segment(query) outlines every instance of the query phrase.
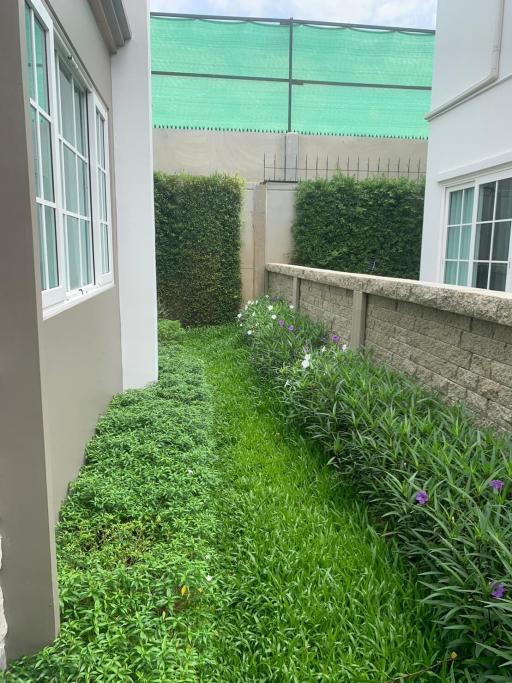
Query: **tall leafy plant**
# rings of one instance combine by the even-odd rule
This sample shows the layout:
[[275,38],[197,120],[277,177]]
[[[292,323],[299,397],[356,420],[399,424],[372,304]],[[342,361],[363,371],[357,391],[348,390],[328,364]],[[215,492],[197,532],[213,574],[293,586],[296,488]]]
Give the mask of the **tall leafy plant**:
[[340,175],[329,180],[319,179],[300,183],[297,190],[296,217],[293,228],[295,247],[295,262],[302,265],[352,272],[370,272],[384,276],[417,279],[419,275],[424,185],[404,179],[372,178],[361,181]]
[[186,325],[219,324],[232,319],[239,307],[241,288],[240,253],[242,182],[239,178],[216,174],[211,176],[169,175],[155,173],[155,213],[157,282],[160,313],[162,317],[179,320]]

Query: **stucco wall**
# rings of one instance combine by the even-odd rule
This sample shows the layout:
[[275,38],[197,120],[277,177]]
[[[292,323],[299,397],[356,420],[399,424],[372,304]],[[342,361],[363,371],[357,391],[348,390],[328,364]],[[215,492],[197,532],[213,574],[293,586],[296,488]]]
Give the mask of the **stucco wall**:
[[[48,452],[51,465],[54,516],[56,521],[60,506],[66,495],[68,483],[76,477],[83,462],[85,445],[93,433],[98,417],[106,408],[113,395],[122,389],[121,368],[121,335],[118,288],[116,283],[113,287],[43,320],[40,333],[42,384],[42,396]],[[52,0],[51,5],[73,48],[93,81],[109,111],[110,127],[112,132],[112,92],[110,55],[105,45],[88,2],[84,0],[71,4],[63,0]],[[112,214],[113,222],[115,281],[118,281],[117,256],[117,217],[116,192],[112,189]],[[115,165],[113,137],[110,133],[111,184],[115,187]]]
[[[512,2],[506,0],[498,80],[477,92],[468,99],[430,121],[425,206],[420,279],[434,282],[443,280],[442,263],[445,248],[444,215],[445,187],[451,182],[461,182],[487,171],[512,168],[512,138],[510,130],[510,112],[512,105]],[[434,108],[441,106],[489,75],[494,41],[496,16],[501,0],[490,0],[484,4],[477,0],[439,0],[438,10],[432,100]]]
[[[264,180],[264,156],[268,166],[272,167],[275,156],[277,169],[276,173],[279,180],[280,168],[284,166],[286,134],[164,129],[154,128],[153,133],[154,159],[154,170],[171,174],[183,172],[198,175],[220,172],[239,175],[247,181],[260,182]],[[304,169],[308,157],[309,177],[314,175],[315,160],[318,154],[320,168],[324,168],[327,157],[333,170],[339,157],[341,167],[346,164],[349,158],[354,169],[359,156],[362,178],[369,159],[371,168],[376,168],[380,158],[382,170],[387,169],[387,161],[390,160],[391,168],[395,168],[400,158],[402,170],[410,159],[411,169],[417,169],[419,163],[423,172],[426,165],[427,141],[387,138],[374,138],[339,136],[298,135],[298,164]],[[273,179],[273,169],[267,168],[267,179]],[[287,164],[295,166],[296,151]]]
[[279,264],[267,264],[269,292],[295,304],[301,311],[322,322],[345,342],[355,347],[363,345],[372,352],[375,359],[411,377],[430,390],[441,393],[448,401],[464,403],[477,417],[479,422],[508,430],[512,429],[512,297],[505,294],[452,286],[315,269]]

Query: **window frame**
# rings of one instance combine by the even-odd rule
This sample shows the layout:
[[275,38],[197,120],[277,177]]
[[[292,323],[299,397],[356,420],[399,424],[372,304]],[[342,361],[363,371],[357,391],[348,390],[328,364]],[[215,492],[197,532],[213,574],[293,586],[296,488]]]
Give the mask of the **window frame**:
[[[497,183],[501,180],[512,178],[512,165],[506,165],[508,167],[494,170],[481,171],[464,180],[456,180],[444,182],[444,202],[442,214],[443,223],[441,244],[442,248],[440,262],[439,281],[445,284],[445,269],[446,261],[455,260],[446,258],[449,221],[450,199],[451,193],[460,190],[474,188],[468,273],[465,285],[454,285],[458,286],[465,286],[473,288],[473,273],[476,264],[483,261],[475,258],[475,249],[478,209],[480,186],[490,183]],[[505,290],[495,290],[488,288],[476,288],[482,291],[503,291],[507,293],[512,292],[512,226],[509,244]],[[493,215],[493,221],[482,221],[486,223],[490,222],[493,227],[493,236],[494,230],[497,195],[494,200]],[[490,247],[490,256],[492,256],[492,241]],[[509,219],[512,223],[512,218],[503,220],[503,222]],[[491,258],[488,263],[494,263]],[[490,267],[488,276],[490,279]]]
[[[34,183],[36,210],[39,203],[43,206],[54,205],[55,213],[58,287],[41,291],[43,308],[48,308],[66,299],[66,293],[63,257],[64,253],[62,239],[63,234],[61,207],[62,203],[61,190],[60,166],[57,146],[58,142],[57,122],[58,112],[55,77],[55,48],[53,24],[52,18],[40,0],[30,0],[26,3],[31,9],[31,35],[33,59],[35,68],[34,24],[34,18],[36,14],[45,31],[45,40],[48,94],[48,99],[50,114],[45,117],[50,122],[51,155],[54,191],[54,201],[48,205],[45,200],[39,201],[37,197],[37,189]],[[30,96],[30,88],[28,94],[29,109],[34,108],[38,116],[40,112],[40,107]],[[43,183],[41,159],[38,163],[39,168],[40,182]],[[39,126],[37,124],[38,147],[41,148]],[[36,88],[37,80],[34,76],[34,88]],[[28,71],[26,77],[31,78]],[[38,234],[40,229],[37,224]]]
[[[50,317],[71,306],[111,287],[114,281],[113,229],[112,224],[109,128],[110,120],[109,113],[85,71],[80,65],[79,58],[69,46],[42,0],[24,0],[31,11],[31,50],[33,54],[33,84],[35,98],[37,86],[34,29],[34,15],[39,20],[45,32],[46,63],[48,88],[49,115],[45,113],[45,118],[50,120],[51,156],[54,191],[54,201],[50,203],[55,212],[58,287],[41,291],[43,319]],[[59,59],[72,75],[77,84],[84,92],[85,108],[84,117],[87,140],[87,200],[89,204],[91,244],[90,251],[92,275],[92,282],[71,290],[69,275],[69,262],[66,235],[65,216],[69,214],[65,204],[61,149],[63,134],[60,105]],[[101,224],[99,210],[99,191],[97,179],[97,138],[95,120],[96,110],[104,120],[106,177],[107,225],[109,268],[108,273],[101,273]],[[30,88],[27,88],[27,103],[29,114],[33,108],[38,116],[40,107],[30,96]],[[45,206],[47,202],[36,195],[37,189],[34,183],[36,211],[39,204]],[[38,172],[42,189],[41,159],[37,158]],[[27,85],[31,74],[27,68]],[[36,125],[37,140],[41,137]],[[39,249],[40,237],[35,248]]]
[[[91,211],[93,230],[93,244],[96,282],[100,287],[114,282],[113,263],[112,221],[109,140],[109,123],[108,112],[96,92],[92,91],[90,94],[88,110],[88,123],[89,131],[94,130],[94,144],[90,145],[90,177],[91,199]],[[108,246],[108,255],[109,267],[106,273],[101,273],[102,253],[102,223],[106,222],[101,220],[100,205],[101,200],[98,179],[98,168],[101,168],[98,157],[98,141],[96,125],[96,116],[97,112],[104,119],[104,140],[105,166],[104,170],[106,177],[106,215]]]

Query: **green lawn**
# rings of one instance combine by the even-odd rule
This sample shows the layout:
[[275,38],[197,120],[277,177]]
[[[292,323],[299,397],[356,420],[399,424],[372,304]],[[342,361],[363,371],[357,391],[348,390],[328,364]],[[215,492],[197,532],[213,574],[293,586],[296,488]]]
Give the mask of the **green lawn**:
[[9,683],[189,683],[270,683],[428,681],[453,680],[438,668],[404,680],[403,675],[427,669],[446,656],[427,610],[420,606],[418,589],[394,552],[368,522],[365,511],[342,484],[336,471],[297,435],[287,434],[274,398],[253,370],[248,349],[233,326],[181,332],[161,346],[161,381],[153,388],[125,393],[114,400],[88,449],[87,461],[63,509],[58,534],[58,553],[63,625],[57,642],[34,657],[16,663],[0,680]]
[[[223,598],[222,610],[217,615],[219,642],[217,681],[246,682],[370,681],[378,683],[429,667],[445,655],[439,646],[437,630],[430,624],[428,613],[420,607],[418,591],[393,551],[368,523],[365,510],[343,486],[336,471],[296,435],[284,434],[284,422],[278,415],[278,404],[252,369],[248,350],[234,327],[197,329],[187,333],[185,345],[205,362],[207,380],[212,390],[217,438],[224,485],[218,503],[224,532],[218,555],[223,561],[215,583]],[[412,680],[450,680],[424,672]]]

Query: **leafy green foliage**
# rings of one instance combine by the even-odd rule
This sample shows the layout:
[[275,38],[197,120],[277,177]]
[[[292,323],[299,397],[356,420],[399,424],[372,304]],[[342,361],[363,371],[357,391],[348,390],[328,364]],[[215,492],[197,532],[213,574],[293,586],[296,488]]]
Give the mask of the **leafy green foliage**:
[[220,526],[209,502],[219,483],[212,438],[211,401],[201,364],[173,342],[170,326],[166,324],[158,384],[142,391],[129,391],[116,397],[97,427],[96,435],[87,447],[86,462],[63,507],[57,537],[62,627],[56,642],[33,657],[17,661],[0,680],[10,683],[71,683],[143,681],[149,683],[172,681],[183,683],[204,680],[216,658],[213,615],[216,609],[216,594],[208,578],[217,560],[215,544]]
[[239,307],[241,287],[240,260],[242,181],[237,178],[218,174],[210,176],[168,175],[155,173],[155,214],[157,282],[160,313],[164,317],[180,320],[184,325],[217,324],[232,320]]
[[365,273],[369,271],[369,262],[375,260],[374,274],[392,277],[418,279],[420,262],[423,209],[424,185],[404,179],[391,179],[380,177],[357,181],[353,178],[339,175],[329,180],[318,179],[300,183],[297,190],[296,217],[293,228],[295,247],[295,262],[302,265],[341,271]]
[[[322,681],[326,683],[385,683],[410,672],[423,672],[410,680],[452,682],[451,666],[441,644],[440,629],[434,625],[430,608],[420,604],[418,586],[393,548],[369,525],[365,507],[343,483],[338,471],[325,465],[318,451],[295,431],[286,429],[276,394],[260,381],[252,367],[250,353],[258,361],[254,346],[249,349],[232,326],[187,331],[187,345],[193,345],[204,360],[213,395],[221,468],[225,478],[220,511],[222,521],[219,554],[225,561],[224,571],[220,572],[216,586],[223,598],[216,625],[220,646],[216,672],[220,683],[264,682],[282,683]],[[292,339],[289,346],[303,355],[300,345],[310,336],[306,329],[299,343]],[[299,320],[289,308],[281,312],[289,324]],[[283,348],[276,346],[274,367],[278,368]],[[253,326],[257,316],[270,316],[266,307],[251,318]],[[257,328],[253,343],[257,344],[261,328]]]
[[[432,606],[446,635],[446,645],[460,653],[469,680],[509,682],[512,659],[512,542],[512,470],[509,439],[475,428],[461,406],[447,406],[439,397],[430,395],[406,378],[372,362],[368,356],[344,350],[331,341],[322,345],[323,330],[318,326],[314,338],[310,320],[294,313],[294,331],[278,326],[278,319],[291,315],[288,306],[264,299],[246,307],[240,321],[245,338],[250,341],[254,364],[268,376],[270,366],[275,371],[272,379],[289,423],[296,425],[334,461],[348,484],[368,503],[376,524],[389,538],[393,538],[402,554],[420,571],[426,602]],[[307,351],[293,341],[275,338],[302,335],[305,328],[310,341]],[[285,362],[282,348],[291,350]]]

